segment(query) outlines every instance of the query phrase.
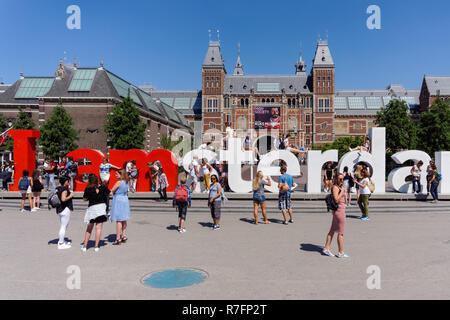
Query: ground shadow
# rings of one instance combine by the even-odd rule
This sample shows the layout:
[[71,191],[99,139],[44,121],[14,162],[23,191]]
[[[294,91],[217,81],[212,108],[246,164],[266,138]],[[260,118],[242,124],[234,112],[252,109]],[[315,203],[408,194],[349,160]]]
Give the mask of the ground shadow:
[[417,201],[425,201],[423,202],[427,201],[428,196],[425,194],[417,194],[416,196],[415,194],[416,200]]
[[275,223],[282,224],[284,223],[284,220],[270,218],[270,219],[267,220],[271,222],[271,223]]
[[[48,241],[48,245],[52,245],[53,244],[57,245],[59,241],[59,238],[58,238],[56,239],[55,239]],[[65,242],[72,242],[72,240],[66,237],[64,239]]]
[[[87,249],[96,247],[95,246],[95,240],[89,240],[87,245],[86,248]],[[99,247],[101,247],[106,246],[106,242],[104,240],[100,240],[99,243]],[[79,244],[81,245],[85,244],[84,243],[84,241]],[[115,240],[115,235],[114,238]]]
[[252,224],[254,224],[254,219],[245,218],[241,218],[240,221],[246,222]]
[[215,225],[214,224],[210,222],[199,222],[200,225],[204,227],[211,228]]
[[316,245],[312,244],[308,244],[302,243],[300,246],[300,250],[310,252],[317,252],[323,255],[322,251],[323,249],[323,247]]
[[111,243],[115,241],[116,239],[116,234],[110,234],[103,239],[105,239],[109,242]]
[[361,217],[362,216],[350,215],[346,215],[346,218],[355,219],[360,219]]
[[178,227],[175,225],[171,225],[167,227],[167,230],[178,230]]

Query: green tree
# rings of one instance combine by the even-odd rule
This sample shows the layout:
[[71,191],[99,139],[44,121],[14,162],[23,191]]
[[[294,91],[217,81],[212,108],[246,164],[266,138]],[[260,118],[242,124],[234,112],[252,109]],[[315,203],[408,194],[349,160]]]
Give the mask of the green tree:
[[128,94],[128,97],[113,107],[113,114],[107,116],[107,123],[104,128],[109,138],[109,145],[114,149],[120,150],[137,149],[143,149],[144,147],[146,124],[141,122],[139,109],[135,106],[133,101]]
[[[9,127],[7,123],[7,121],[3,114],[0,113],[0,134],[6,131]],[[2,146],[0,146],[0,151],[11,150],[12,148],[12,140],[11,138],[7,138],[5,142],[4,142]]]
[[38,143],[42,146],[44,154],[50,157],[57,158],[62,155],[62,153],[66,154],[78,148],[78,146],[75,141],[78,140],[78,131],[73,128],[73,121],[70,115],[62,105],[62,101],[60,99],[57,106],[53,110],[50,116],[47,120],[41,127],[41,136]]
[[419,119],[419,148],[428,153],[432,158],[435,151],[450,150],[450,103],[447,99],[445,101],[438,97],[433,103],[429,110],[420,114]]
[[164,149],[169,150],[173,150],[173,148],[177,145],[182,142],[183,138],[181,136],[175,141],[172,140],[172,137],[165,135],[167,134],[162,134],[161,137],[161,147]]
[[361,136],[350,136],[348,137],[340,137],[334,140],[333,143],[325,143],[324,145],[318,146],[313,146],[312,149],[315,150],[319,150],[323,152],[329,150],[334,149],[338,150],[338,157],[341,158],[345,153],[349,152],[349,147],[354,148],[356,147],[364,144],[364,138]]
[[[17,118],[12,125],[12,129],[21,130],[34,130],[36,126],[30,115],[31,114],[24,111],[19,106],[19,111],[17,117]],[[13,149],[13,138],[8,137],[0,149],[1,151],[7,150],[12,151]],[[3,116],[4,123],[2,129],[0,133],[3,133],[8,127],[8,126],[4,117]],[[2,122],[0,119],[0,123]],[[0,127],[2,126],[1,124]]]
[[416,149],[418,140],[417,133],[417,126],[411,118],[409,111],[409,107],[407,103],[394,97],[387,106],[382,108],[381,111],[377,112],[375,123],[378,126],[386,128],[386,147],[395,152],[403,149]]

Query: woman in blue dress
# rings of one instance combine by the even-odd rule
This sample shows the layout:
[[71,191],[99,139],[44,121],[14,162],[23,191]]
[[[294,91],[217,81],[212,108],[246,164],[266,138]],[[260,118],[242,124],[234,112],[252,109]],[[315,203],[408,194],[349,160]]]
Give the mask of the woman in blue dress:
[[110,219],[112,221],[116,221],[116,239],[113,245],[117,245],[128,240],[126,236],[127,226],[127,222],[130,218],[130,210],[128,196],[127,197],[129,177],[125,169],[121,169],[116,172],[116,178],[120,181],[117,181],[111,190],[113,196]]

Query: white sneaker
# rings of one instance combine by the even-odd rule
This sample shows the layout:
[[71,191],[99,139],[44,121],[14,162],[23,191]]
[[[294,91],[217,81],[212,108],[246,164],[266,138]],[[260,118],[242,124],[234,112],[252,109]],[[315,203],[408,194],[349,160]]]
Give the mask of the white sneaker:
[[349,258],[349,256],[347,254],[343,253],[342,254],[340,253],[336,256],[339,258]]
[[26,211],[23,209],[20,210],[21,214],[22,213]]
[[82,246],[81,249],[82,252],[86,252],[87,251],[86,247]]
[[184,229],[180,229],[182,230],[179,232],[184,233],[186,232],[186,229],[182,228]]
[[95,247],[94,250],[95,252],[99,252],[99,247]]
[[62,244],[58,244],[58,249],[67,249],[71,248],[71,245],[66,244],[68,243],[64,243]]
[[31,208],[31,212],[36,212],[37,210],[37,208],[33,208],[32,210]]
[[65,241],[65,244],[70,245],[72,244],[71,241]]
[[336,256],[329,250],[326,250],[325,247],[322,251],[322,253],[328,256],[332,257]]

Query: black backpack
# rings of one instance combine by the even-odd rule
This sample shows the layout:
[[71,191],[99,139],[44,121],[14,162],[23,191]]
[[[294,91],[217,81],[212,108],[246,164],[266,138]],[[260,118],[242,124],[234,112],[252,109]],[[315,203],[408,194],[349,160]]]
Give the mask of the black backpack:
[[339,205],[335,200],[332,194],[333,193],[331,193],[326,196],[325,200],[327,207],[327,211],[329,212],[330,210],[334,211],[338,210],[339,206]]

